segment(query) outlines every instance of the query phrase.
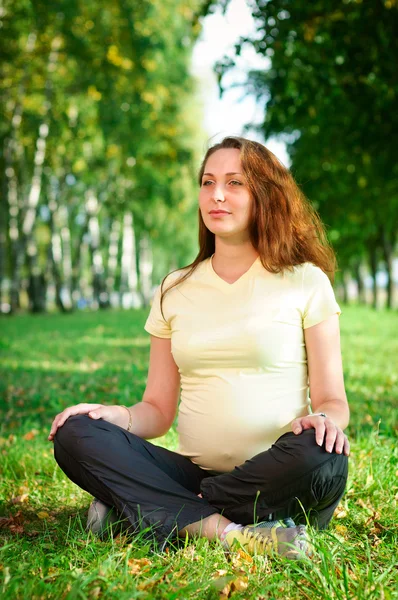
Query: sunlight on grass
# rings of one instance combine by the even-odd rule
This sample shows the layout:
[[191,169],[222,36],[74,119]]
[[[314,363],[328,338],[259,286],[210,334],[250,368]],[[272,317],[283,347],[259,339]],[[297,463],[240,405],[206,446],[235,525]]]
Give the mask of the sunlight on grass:
[[79,343],[86,344],[101,345],[115,347],[150,347],[150,340],[149,335],[145,338],[125,339],[116,338],[94,337],[85,336],[79,340]]
[[[145,389],[149,352],[149,338],[143,330],[147,312],[109,312],[31,317],[26,315],[2,320],[0,383],[1,398],[0,445],[0,597],[7,599],[118,599],[145,598],[220,600],[231,598],[253,600],[329,600],[333,599],[388,600],[396,599],[398,475],[397,413],[398,377],[393,360],[397,353],[397,314],[345,306],[341,322],[346,387],[351,409],[351,423],[348,431],[352,444],[349,479],[346,491],[328,531],[311,533],[315,554],[311,561],[295,562],[264,556],[251,557],[239,553],[228,561],[219,543],[183,541],[162,554],[152,551],[144,539],[127,539],[122,536],[102,541],[85,531],[86,516],[91,497],[66,478],[54,461],[52,444],[46,440],[53,416],[68,405],[80,402],[129,404],[140,400]],[[174,425],[170,432],[153,443],[175,450],[179,442]]]
[[39,361],[29,360],[20,360],[4,359],[1,361],[3,367],[8,367],[14,369],[33,369],[45,371],[77,372],[94,372],[104,367],[103,363],[80,362],[80,363],[54,361],[44,360]]

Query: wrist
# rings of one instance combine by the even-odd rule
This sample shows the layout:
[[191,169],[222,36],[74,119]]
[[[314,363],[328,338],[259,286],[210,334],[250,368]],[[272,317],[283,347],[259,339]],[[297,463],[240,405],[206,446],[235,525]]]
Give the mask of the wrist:
[[130,409],[127,406],[123,405],[121,406],[127,411],[128,415],[128,423],[126,429],[129,433],[131,431],[132,425],[132,417]]
[[310,417],[311,416],[320,416],[326,418],[328,418],[328,415],[326,413],[322,412],[319,412],[315,413],[311,413]]

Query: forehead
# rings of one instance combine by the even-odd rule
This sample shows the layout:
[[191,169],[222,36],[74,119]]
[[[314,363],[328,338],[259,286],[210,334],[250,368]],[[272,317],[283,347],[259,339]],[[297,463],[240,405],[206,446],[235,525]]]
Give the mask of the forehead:
[[210,156],[206,162],[204,172],[218,173],[237,172],[241,172],[240,153],[239,149],[232,148],[228,149],[219,149]]

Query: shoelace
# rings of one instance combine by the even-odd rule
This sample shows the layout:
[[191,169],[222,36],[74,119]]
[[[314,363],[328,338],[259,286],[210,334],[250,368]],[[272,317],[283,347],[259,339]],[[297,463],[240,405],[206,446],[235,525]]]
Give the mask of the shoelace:
[[[262,535],[261,531],[254,531],[246,530],[244,533],[248,539],[248,543],[253,542],[253,543],[258,542],[262,546],[264,550],[272,549],[274,546],[274,541],[266,536]],[[277,548],[277,539],[276,541],[276,550]]]

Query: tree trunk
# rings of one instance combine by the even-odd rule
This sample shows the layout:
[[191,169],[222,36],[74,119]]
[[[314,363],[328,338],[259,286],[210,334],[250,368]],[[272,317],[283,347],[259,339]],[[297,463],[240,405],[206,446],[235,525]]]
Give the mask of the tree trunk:
[[7,214],[8,210],[6,198],[7,198],[7,186],[5,176],[2,180],[2,187],[0,199],[0,315],[10,311],[10,306],[9,301],[6,302],[5,290],[6,274],[7,276],[6,267],[7,239]]
[[116,273],[118,262],[119,245],[121,226],[119,219],[115,218],[112,222],[109,240],[108,262],[107,267],[107,274],[106,283],[110,299],[110,304],[113,306],[119,306],[119,295],[115,291]]
[[47,282],[45,274],[43,273],[38,264],[38,251],[36,239],[32,236],[28,242],[26,249],[26,265],[28,273],[28,284],[27,291],[29,299],[29,310],[34,313],[38,313],[45,312],[46,308],[46,300]]
[[343,297],[343,303],[348,305],[349,301],[348,284],[349,276],[349,272],[345,270],[342,273],[342,277]]
[[358,303],[362,304],[366,303],[364,282],[362,274],[362,263],[359,261],[354,264],[353,273],[357,286]]
[[377,277],[377,268],[378,264],[377,255],[377,246],[371,246],[369,250],[369,260],[372,278],[372,305],[375,310],[378,306],[378,300]]
[[[37,313],[45,311],[45,297],[43,303],[43,293],[45,294],[46,283],[44,274],[40,270],[38,263],[38,256],[37,243],[34,234],[34,229],[37,212],[37,208],[41,190],[43,165],[45,156],[46,140],[49,131],[47,123],[42,123],[39,128],[39,136],[37,141],[34,159],[34,170],[27,202],[27,206],[22,226],[23,244],[21,244],[16,267],[18,279],[25,258],[28,271],[29,283],[28,287],[29,305],[31,312]],[[26,257],[23,256],[26,249]]]
[[388,238],[385,230],[383,230],[382,235],[382,246],[384,258],[385,266],[387,274],[387,292],[386,307],[390,310],[393,306],[393,256],[394,240],[392,243]]
[[120,292],[121,304],[123,308],[136,308],[141,307],[142,303],[137,290],[137,284],[138,280],[137,273],[135,236],[133,225],[133,217],[132,213],[126,213],[123,218],[123,237],[122,246],[121,273]]
[[33,173],[22,224],[22,233],[23,241],[19,248],[16,263],[16,278],[19,279],[26,251],[26,259],[29,275],[28,293],[30,302],[30,307],[33,312],[40,312],[45,310],[45,301],[43,305],[43,291],[46,287],[45,277],[40,271],[37,262],[37,246],[34,237],[34,231],[42,183],[43,166],[46,153],[46,142],[49,132],[49,122],[51,103],[52,85],[51,74],[55,69],[58,58],[58,52],[61,45],[61,38],[56,37],[52,40],[47,69],[47,77],[45,86],[44,117],[43,121],[39,127],[39,134],[36,144]]
[[64,303],[68,311],[73,310],[72,291],[72,265],[71,242],[71,234],[69,224],[69,218],[67,206],[60,206],[58,211],[61,225],[61,231],[60,231],[62,247],[62,269],[64,281]]
[[81,276],[83,260],[82,259],[83,254],[82,252],[84,245],[84,239],[87,234],[88,230],[88,217],[86,214],[86,220],[81,228],[79,237],[76,239],[72,261],[71,288],[72,292],[72,297],[73,305],[76,306],[79,302],[81,295],[81,291],[79,283]]
[[18,220],[19,213],[18,190],[18,184],[15,170],[13,167],[13,149],[14,145],[12,140],[6,140],[4,153],[5,161],[5,180],[6,194],[8,201],[8,234],[10,253],[10,266],[11,270],[10,279],[10,287],[9,300],[11,314],[20,308],[20,272],[23,262],[24,251],[21,245]]
[[[66,207],[59,207],[58,202],[59,194],[58,183],[53,177],[49,189],[50,201],[48,205],[50,217],[49,221],[51,237],[49,245],[49,255],[51,267],[51,273],[54,280],[56,305],[63,312],[68,312],[72,309],[72,305],[70,287],[67,286],[63,276],[65,273],[63,266],[64,260],[64,255],[61,238],[61,233],[66,226],[68,233],[69,231],[67,216]],[[68,282],[70,285],[70,270],[67,260],[66,271],[69,273]]]
[[140,249],[139,264],[141,293],[143,298],[144,306],[149,306],[151,298],[152,284],[152,280],[153,260],[151,244],[148,234],[143,234],[140,241]]
[[93,297],[94,303],[100,308],[105,308],[109,306],[109,297],[104,284],[104,270],[103,259],[100,247],[100,229],[98,217],[99,206],[97,198],[91,188],[86,195],[86,208],[89,216],[88,225],[88,230],[90,238],[89,243],[91,258]]
[[33,268],[29,271],[28,280],[28,284],[27,291],[29,299],[29,311],[33,313],[40,313],[45,312],[46,308],[46,303],[47,283],[45,275],[41,272],[36,269],[37,268]]
[[[18,222],[19,211],[18,194],[18,182],[15,168],[15,164],[18,158],[23,155],[23,149],[19,141],[18,134],[22,123],[23,105],[23,101],[28,73],[27,63],[25,63],[24,72],[18,91],[18,101],[14,103],[9,136],[4,141],[5,176],[4,183],[4,202],[7,197],[9,214],[8,225],[8,230],[10,265],[11,272],[10,277],[9,304],[10,312],[14,312],[20,308],[20,272],[24,259],[24,248],[21,244]],[[35,32],[31,32],[27,38],[25,51],[28,55],[34,51],[37,36]],[[2,234],[6,232],[7,225],[5,224],[2,230]],[[7,236],[5,236],[5,243],[7,240]],[[3,214],[6,215],[6,208]]]
[[[2,214],[5,219],[0,219],[0,315],[5,312],[9,312],[10,305],[6,303],[5,292],[6,270],[6,247],[7,249],[6,222],[5,216],[6,214],[6,210],[3,210],[2,204],[0,204],[0,218]],[[2,193],[2,199],[4,196]]]

